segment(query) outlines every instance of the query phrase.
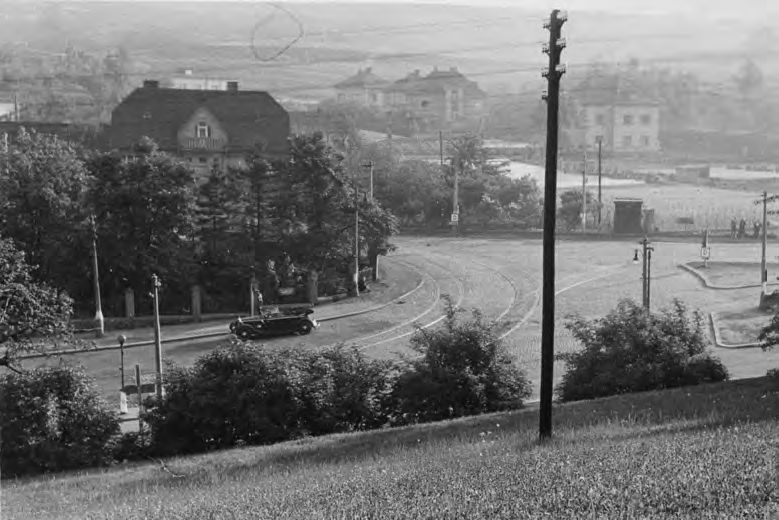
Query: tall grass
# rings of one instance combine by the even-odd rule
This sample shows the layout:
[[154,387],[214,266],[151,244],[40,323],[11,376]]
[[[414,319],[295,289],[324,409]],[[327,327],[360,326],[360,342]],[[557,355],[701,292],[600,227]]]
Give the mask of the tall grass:
[[274,446],[239,449],[166,461],[167,472],[157,463],[8,483],[4,494],[6,518],[208,519],[213,518],[706,518],[760,518],[779,501],[775,485],[779,406],[779,384],[765,378],[622,396],[555,407],[555,440],[542,445],[536,442],[537,412],[533,409],[402,428],[303,440]]

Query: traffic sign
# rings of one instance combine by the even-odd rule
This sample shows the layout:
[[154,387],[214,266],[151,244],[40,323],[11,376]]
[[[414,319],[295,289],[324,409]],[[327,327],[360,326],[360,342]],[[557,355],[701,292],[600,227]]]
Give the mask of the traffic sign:
[[459,220],[459,214],[457,213],[452,213],[451,216],[451,222],[454,223],[458,222]]
[[701,250],[701,258],[707,261],[710,257],[710,247],[702,247]]

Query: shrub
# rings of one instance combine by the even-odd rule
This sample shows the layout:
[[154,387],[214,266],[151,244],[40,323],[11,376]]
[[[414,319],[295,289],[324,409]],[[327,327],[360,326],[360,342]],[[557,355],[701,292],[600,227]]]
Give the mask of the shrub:
[[508,354],[502,341],[498,339],[492,324],[485,323],[480,313],[474,310],[472,319],[465,322],[458,321],[456,309],[449,298],[445,298],[446,304],[445,326],[437,330],[418,329],[411,341],[413,349],[421,354],[421,358],[409,361],[397,381],[393,395],[399,415],[395,422],[418,422],[518,408],[522,406],[522,400],[530,395],[530,383]]
[[386,404],[392,387],[392,364],[367,360],[356,349],[334,348],[316,352],[289,349],[277,351],[243,342],[233,341],[200,358],[192,369],[169,368],[166,373],[166,394],[161,403],[150,400],[151,408],[146,417],[152,432],[152,451],[159,456],[198,452],[244,444],[266,444],[295,438],[309,434],[316,435],[375,427],[387,422]]
[[2,450],[0,457],[4,477],[14,477],[52,471],[59,471],[111,464],[113,458],[115,437],[119,431],[119,423],[116,415],[100,397],[91,379],[79,368],[60,366],[3,375],[0,379],[0,421],[2,425]]
[[299,366],[302,378],[299,389],[301,427],[306,434],[315,435],[376,428],[386,424],[392,415],[391,396],[396,372],[394,363],[387,361],[369,360],[357,349],[338,346],[315,353],[298,351],[295,366]]
[[624,393],[651,390],[725,380],[728,376],[727,370],[718,359],[706,353],[707,338],[703,328],[703,317],[696,311],[689,315],[685,306],[676,299],[673,306],[658,313],[650,313],[631,300],[622,300],[613,312],[602,318],[589,321],[580,317],[571,318],[565,325],[583,345],[583,350],[556,356],[566,362],[566,371],[556,391],[562,401],[586,399]]

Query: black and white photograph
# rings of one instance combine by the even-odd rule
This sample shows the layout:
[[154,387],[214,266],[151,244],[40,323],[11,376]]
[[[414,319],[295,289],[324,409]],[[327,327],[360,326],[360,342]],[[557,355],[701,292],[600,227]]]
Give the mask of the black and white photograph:
[[748,0],[0,0],[0,520],[612,520],[779,520],[779,1]]

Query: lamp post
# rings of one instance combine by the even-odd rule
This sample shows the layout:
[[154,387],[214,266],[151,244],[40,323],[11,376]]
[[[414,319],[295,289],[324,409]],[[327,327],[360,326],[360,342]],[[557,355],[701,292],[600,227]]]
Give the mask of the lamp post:
[[125,336],[120,334],[117,338],[119,344],[120,350],[120,379],[121,383],[120,392],[120,413],[125,415],[128,411],[127,406],[127,402],[125,390],[125,381],[124,358],[124,344],[126,340]]
[[[642,260],[643,264],[642,269],[642,305],[648,312],[650,309],[650,295],[651,273],[651,259],[653,247],[646,237],[638,243],[642,246]],[[634,254],[633,261],[634,265],[638,263],[638,249],[635,249]]]
[[93,267],[94,289],[96,312],[94,318],[98,325],[97,336],[102,337],[105,332],[101,301],[99,279],[97,248],[97,237],[96,220],[94,214],[89,217],[92,234],[92,247]]
[[153,273],[152,278],[154,317],[154,331],[155,353],[156,377],[156,391],[158,399],[161,401],[163,396],[162,379],[162,359],[161,338],[159,314],[159,289],[161,284],[157,275]]

